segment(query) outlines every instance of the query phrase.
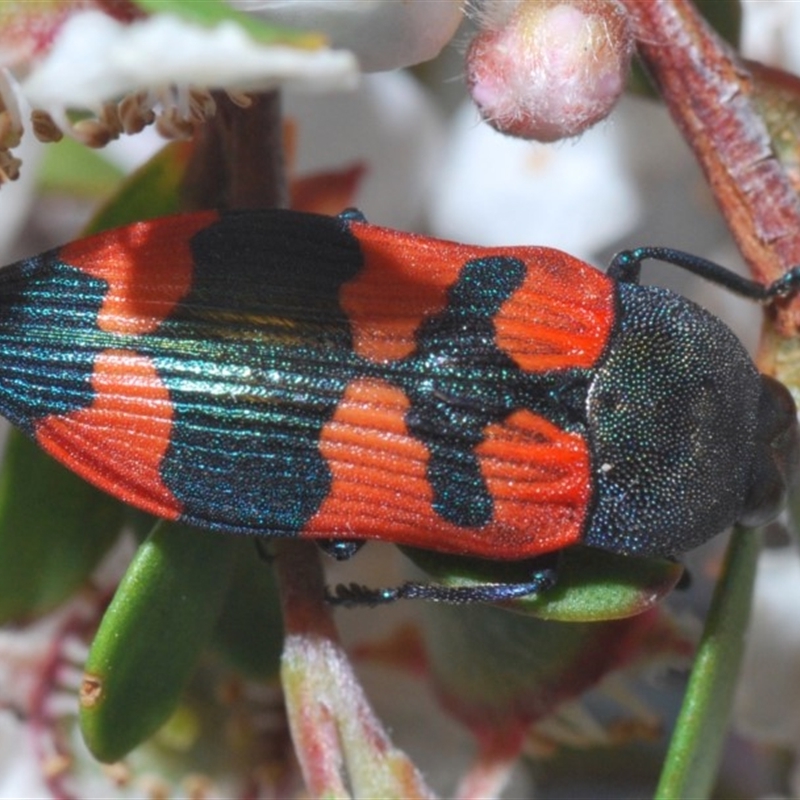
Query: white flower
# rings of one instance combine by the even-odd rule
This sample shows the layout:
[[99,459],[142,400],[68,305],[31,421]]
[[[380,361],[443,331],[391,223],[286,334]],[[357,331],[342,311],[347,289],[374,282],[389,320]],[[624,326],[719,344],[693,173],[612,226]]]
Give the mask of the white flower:
[[461,22],[463,0],[228,0],[231,6],[262,17],[270,22],[287,26],[323,31],[329,36],[334,46],[347,48],[356,54],[363,70],[368,72],[394,69],[420,63],[434,58],[450,40]]
[[286,116],[297,123],[297,154],[296,173],[302,176],[340,168],[358,162],[366,167],[364,180],[355,201],[365,212],[370,222],[408,230],[420,223],[426,199],[436,182],[444,144],[444,127],[440,111],[428,94],[412,76],[403,71],[367,76],[356,92],[311,97],[304,93],[288,93],[284,104]]
[[743,15],[741,41],[741,51],[746,57],[797,73],[800,69],[800,55],[797,44],[800,33],[800,4],[783,0],[742,0],[741,4]]
[[[444,163],[431,200],[431,228],[436,235],[482,245],[543,245],[558,248],[585,260],[602,265],[612,251],[647,244],[663,244],[713,257],[721,242],[727,241],[724,226],[706,187],[700,171],[662,107],[645,100],[624,98],[609,121],[584,133],[579,139],[556,145],[537,144],[503,136],[479,121],[475,108],[465,104],[455,118]],[[681,271],[660,266],[645,270],[654,282],[675,285],[675,277],[687,278]]]
[[800,560],[796,547],[766,550],[761,556],[757,572],[752,613],[739,689],[734,710],[737,727],[744,734],[760,741],[800,750],[800,716],[790,710],[800,708],[800,617],[794,612],[800,603]]
[[202,28],[170,15],[159,15],[125,25],[100,12],[88,11],[74,16],[66,22],[48,56],[22,85],[32,105],[49,110],[58,106],[91,108],[129,92],[171,84],[182,84],[240,91],[269,89],[282,85],[323,89],[352,88],[357,80],[357,65],[352,55],[344,51],[304,49],[285,46],[256,44],[235,22],[224,22],[212,29]]
[[472,103],[463,105],[455,120],[443,172],[432,199],[431,222],[435,234],[455,240],[487,245],[535,244],[553,246],[585,259],[631,230],[639,216],[639,195],[622,159],[618,128],[600,126],[584,134],[578,141],[557,147],[505,137],[479,121]]
[[49,797],[51,794],[44,780],[41,767],[37,760],[30,733],[23,722],[13,712],[0,710],[0,777],[0,797],[24,800]]
[[[24,161],[31,169],[22,171],[20,179],[4,186],[0,194],[0,253],[0,264],[10,261],[10,248],[27,217],[34,199],[36,167],[43,155],[44,146],[33,137],[23,137],[13,156],[0,150],[0,185],[3,181],[3,162],[6,158],[13,167]],[[0,70],[0,96],[2,96],[4,85],[10,87],[12,79],[9,75],[5,75],[6,83],[3,82],[3,70]],[[14,104],[18,102],[12,90],[6,102]],[[24,113],[30,113],[23,97],[18,100],[23,103]],[[15,108],[16,115],[20,117],[20,110]]]
[[[209,29],[168,14],[158,14],[126,24],[96,9],[74,11],[60,27],[51,25],[52,46],[34,60],[12,63],[16,75],[25,75],[18,93],[34,108],[33,129],[41,141],[57,141],[65,131],[89,146],[101,147],[124,133],[135,133],[155,121],[161,134],[172,137],[192,135],[194,127],[216,111],[210,90],[220,89],[246,104],[244,93],[287,87],[325,91],[354,88],[360,75],[355,57],[347,51],[328,49],[309,36],[307,46],[256,42],[237,21],[226,20]],[[9,152],[16,147],[23,124],[13,99],[13,87],[8,72],[0,74],[0,147],[0,178],[15,178],[19,162]],[[7,136],[9,130],[15,133],[17,139]]]

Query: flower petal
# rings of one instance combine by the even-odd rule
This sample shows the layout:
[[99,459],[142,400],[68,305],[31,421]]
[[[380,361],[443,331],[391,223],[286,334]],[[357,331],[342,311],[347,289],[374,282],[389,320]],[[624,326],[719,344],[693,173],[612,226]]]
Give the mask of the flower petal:
[[65,24],[50,53],[22,85],[32,105],[41,108],[94,108],[104,101],[113,99],[132,91],[171,84],[182,84],[239,90],[264,90],[282,85],[323,90],[353,88],[357,78],[357,67],[353,55],[345,51],[295,49],[285,46],[260,46],[247,36],[239,26],[229,21],[208,30],[167,15],[158,15],[126,26],[99,12],[89,11],[73,17]]
[[[0,110],[5,106],[5,111],[0,112],[0,127],[3,127],[3,119],[10,127],[8,140],[0,140],[0,172],[4,172],[3,165],[10,159],[11,164],[19,163],[15,159],[25,163],[25,169],[21,173],[21,179],[5,184],[0,192],[0,218],[2,222],[0,229],[0,263],[5,263],[13,257],[12,246],[25,221],[34,199],[36,170],[44,154],[44,147],[32,137],[21,137],[21,141],[16,138],[22,131],[22,118],[31,114],[23,97],[17,95],[18,87],[10,73],[6,70],[0,69]],[[5,148],[13,148],[13,153]],[[0,185],[4,181],[0,175]]]
[[464,105],[454,120],[450,147],[432,198],[431,222],[434,233],[445,238],[488,245],[538,244],[561,248],[579,257],[588,258],[598,250],[626,234],[636,223],[640,215],[638,192],[630,174],[626,171],[619,128],[601,126],[587,132],[576,142],[560,148],[505,137],[485,124],[477,124],[476,108],[470,103]]
[[393,69],[420,63],[434,58],[453,36],[462,19],[462,0],[405,0],[401,3],[396,0],[230,0],[231,5],[241,10],[256,14],[271,22],[288,26],[321,30],[327,33],[334,45],[352,50],[357,56],[363,70],[369,72]]
[[60,28],[68,17],[84,8],[98,5],[90,0],[40,0],[34,3],[24,2],[0,2],[0,66],[24,67],[25,63],[42,56],[49,49],[57,35]]
[[0,711],[0,777],[0,798],[41,798],[50,796],[49,788],[45,781],[29,734],[23,722],[8,711]]
[[782,0],[744,0],[741,4],[743,14],[741,44],[742,53],[747,57],[770,65],[783,67],[797,73],[800,62],[796,44],[800,26],[800,5]]
[[361,163],[367,168],[355,201],[372,223],[404,229],[420,224],[424,205],[437,178],[444,145],[444,126],[441,113],[430,97],[412,76],[403,72],[366,76],[357,91],[344,94],[311,96],[292,92],[285,93],[285,115],[297,123],[297,175],[306,175]]
[[764,551],[761,556],[756,579],[753,611],[734,713],[738,731],[759,741],[797,748],[800,744],[800,721],[795,713],[786,713],[800,702],[800,618],[793,612],[800,600],[800,561],[795,547]]

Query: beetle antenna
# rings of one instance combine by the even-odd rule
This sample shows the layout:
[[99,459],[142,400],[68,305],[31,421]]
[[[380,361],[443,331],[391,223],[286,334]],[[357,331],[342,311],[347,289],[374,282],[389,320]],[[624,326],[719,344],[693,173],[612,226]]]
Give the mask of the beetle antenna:
[[796,266],[768,286],[743,277],[720,264],[686,252],[664,247],[641,247],[631,250],[624,250],[615,255],[606,271],[610,278],[625,283],[639,283],[642,262],[651,259],[677,266],[702,278],[723,286],[733,292],[753,300],[767,301],[790,294],[800,288],[800,265]]

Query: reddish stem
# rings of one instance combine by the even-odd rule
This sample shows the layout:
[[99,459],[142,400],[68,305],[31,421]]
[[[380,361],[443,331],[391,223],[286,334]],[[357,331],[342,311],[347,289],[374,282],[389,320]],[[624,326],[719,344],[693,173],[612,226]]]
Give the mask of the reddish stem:
[[[751,102],[752,79],[741,60],[709,27],[689,0],[624,0],[637,32],[639,54],[660,90],[665,102],[701,165],[735,239],[757,280],[768,284],[800,260],[800,204],[782,167],[774,156],[767,128]],[[781,310],[780,329],[785,336],[800,329],[800,302],[796,300]]]
[[223,93],[216,93],[217,112],[200,130],[184,184],[184,204],[187,210],[205,208],[262,208],[285,207],[289,199],[285,173],[280,94],[277,91],[253,96],[249,107],[242,107],[234,103]]
[[274,541],[275,565],[279,585],[285,625],[287,635],[319,636],[338,644],[338,634],[332,617],[331,608],[325,601],[325,585],[319,550],[313,542],[279,538]]

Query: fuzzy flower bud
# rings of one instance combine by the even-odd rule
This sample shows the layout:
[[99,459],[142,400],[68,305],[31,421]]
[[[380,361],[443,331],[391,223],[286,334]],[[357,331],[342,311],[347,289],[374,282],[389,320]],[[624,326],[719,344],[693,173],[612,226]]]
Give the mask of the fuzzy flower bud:
[[621,5],[612,0],[494,0],[486,4],[480,24],[482,29],[472,42],[467,55],[467,76],[471,94],[483,117],[500,132],[523,138],[552,141],[577,135],[608,115],[623,90],[633,47],[633,39],[627,15]]

